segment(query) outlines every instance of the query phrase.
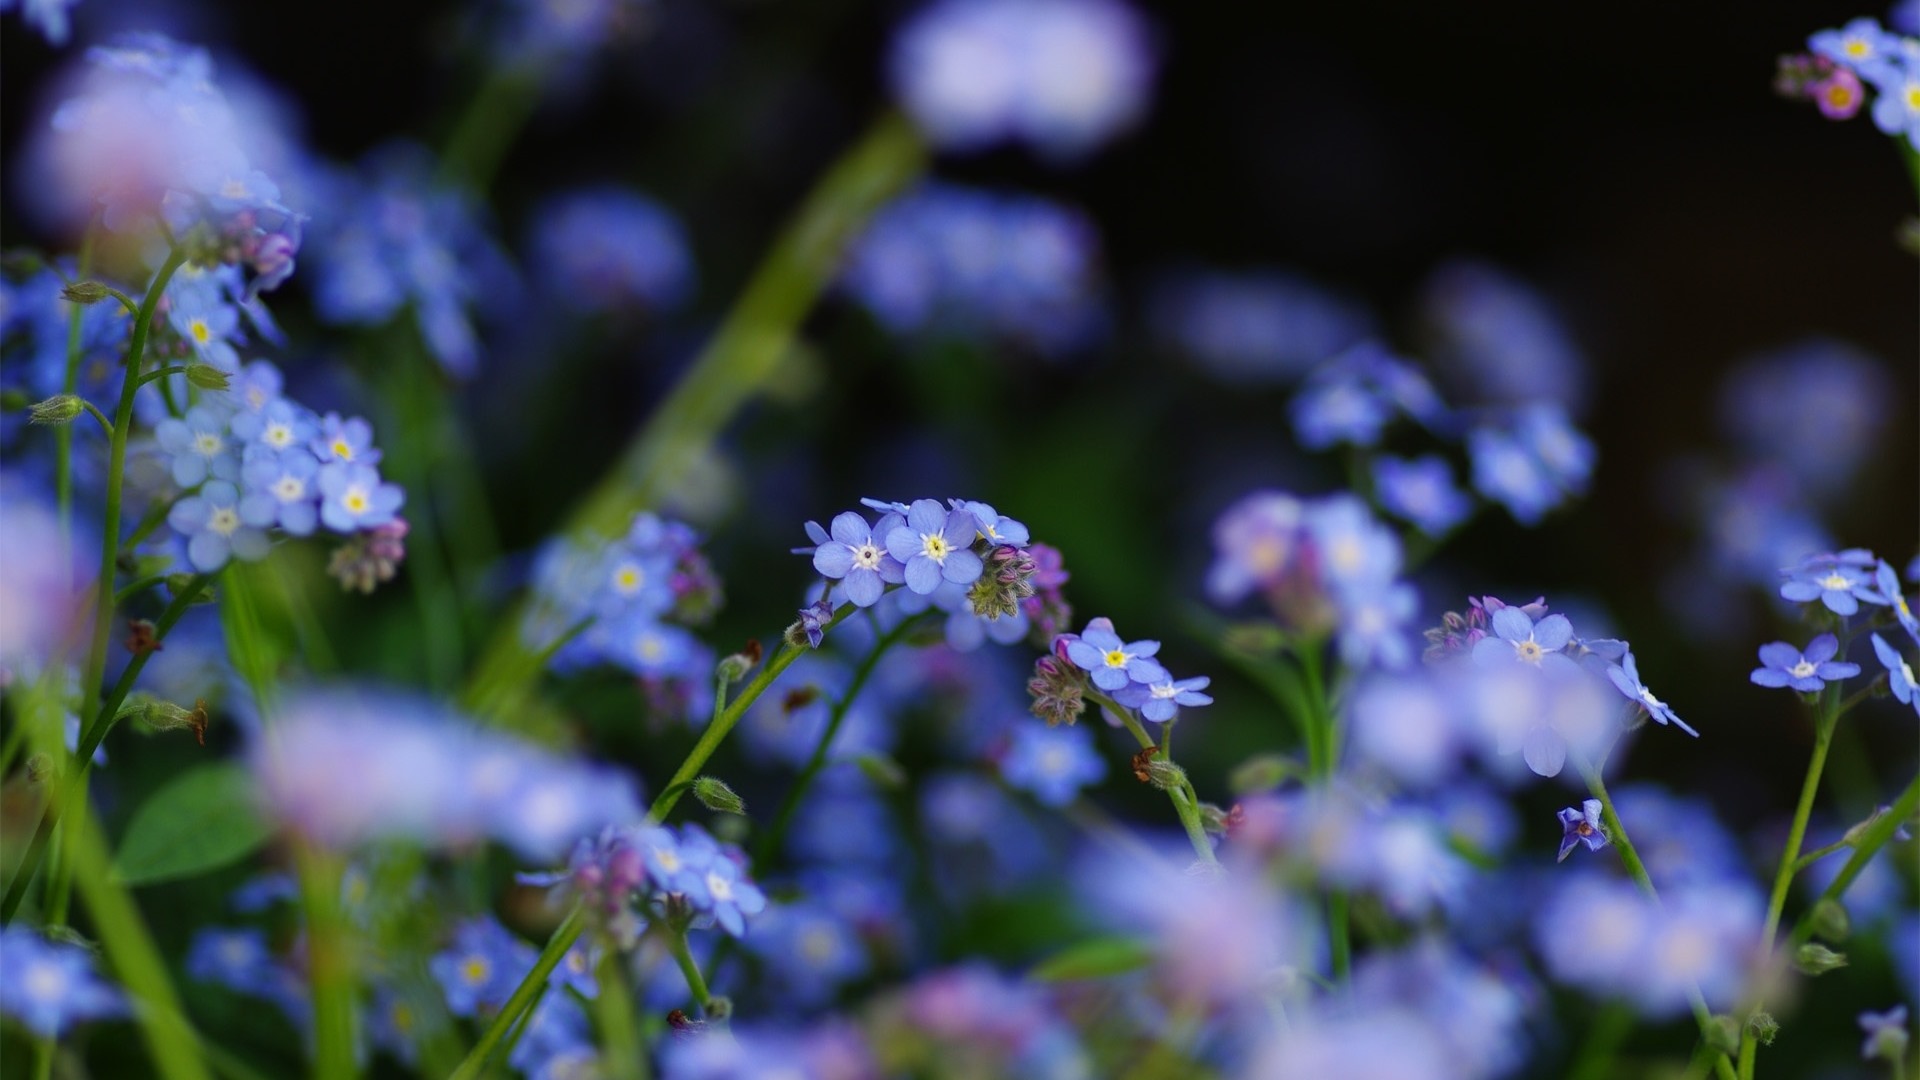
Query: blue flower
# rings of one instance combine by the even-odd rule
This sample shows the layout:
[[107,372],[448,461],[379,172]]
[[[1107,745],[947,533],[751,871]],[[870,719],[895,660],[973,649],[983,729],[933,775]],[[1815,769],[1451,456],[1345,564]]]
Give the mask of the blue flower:
[[1585,359],[1552,306],[1537,290],[1497,266],[1473,260],[1455,260],[1435,269],[1422,288],[1421,316],[1433,335],[1432,355],[1437,367],[1453,375],[1475,402],[1513,405],[1546,400],[1577,409],[1585,388]]
[[57,47],[67,44],[70,31],[70,9],[78,4],[80,0],[5,0],[0,6],[0,12],[11,10],[18,4],[21,9],[23,21],[37,29],[50,45]]
[[275,959],[268,948],[264,931],[250,928],[231,929],[205,928],[196,932],[188,950],[185,966],[187,974],[195,980],[216,984],[246,995],[266,998],[273,997],[281,979]]
[[1291,380],[1307,367],[1358,343],[1373,331],[1373,317],[1356,301],[1287,271],[1270,271],[1241,275],[1213,271],[1180,274],[1156,288],[1148,314],[1158,336],[1219,378],[1236,383],[1277,383]]
[[709,860],[704,868],[702,898],[696,900],[696,908],[712,917],[726,933],[737,938],[744,935],[746,917],[757,915],[766,908],[766,898],[757,886],[743,875],[741,867],[733,858],[723,852]]
[[1379,523],[1359,498],[1342,494],[1308,505],[1304,522],[1315,549],[1323,582],[1331,591],[1374,587],[1390,582],[1401,566],[1400,542],[1393,531]]
[[1375,662],[1386,668],[1403,668],[1412,658],[1412,648],[1402,627],[1415,615],[1418,601],[1415,589],[1405,582],[1373,581],[1335,589],[1334,597],[1338,618],[1338,641],[1343,662],[1356,669]]
[[1597,799],[1586,799],[1580,808],[1565,808],[1557,813],[1563,828],[1563,836],[1559,849],[1557,861],[1563,861],[1574,848],[1583,842],[1590,851],[1596,851],[1610,842],[1601,820],[1603,803]]
[[1520,607],[1506,606],[1492,613],[1489,625],[1494,634],[1477,642],[1472,652],[1477,663],[1521,662],[1542,668],[1573,670],[1576,666],[1563,651],[1572,639],[1572,626],[1563,614],[1546,615],[1537,621]]
[[704,896],[704,871],[712,850],[705,846],[691,846],[683,849],[680,838],[669,830],[656,825],[640,829],[636,840],[652,886],[663,894],[678,893],[693,896]]
[[318,473],[317,485],[322,497],[321,518],[328,528],[343,533],[380,526],[391,522],[404,501],[404,492],[396,485],[383,482],[374,466],[362,464],[344,464],[336,462],[323,466]]
[[1071,803],[1084,788],[1105,778],[1106,765],[1093,746],[1089,731],[1075,726],[1051,726],[1028,723],[1016,728],[1011,746],[1000,764],[1001,775],[1011,787],[1028,792],[1044,805],[1057,808]]
[[1839,29],[1822,30],[1811,35],[1808,40],[1809,49],[1816,55],[1862,74],[1899,65],[1900,51],[1900,38],[1885,31],[1874,18],[1858,16]]
[[1125,688],[1129,683],[1150,684],[1171,678],[1164,668],[1152,659],[1161,647],[1158,641],[1147,640],[1125,643],[1114,631],[1112,622],[1104,616],[1090,621],[1083,632],[1068,644],[1068,658],[1077,666],[1090,672],[1095,686],[1110,692]]
[[827,624],[832,620],[834,613],[833,605],[827,598],[823,598],[799,610],[798,615],[798,625],[806,638],[810,647],[816,649],[820,647]]
[[1030,534],[1026,525],[1014,519],[1000,515],[992,506],[981,502],[949,499],[949,504],[952,509],[969,513],[974,518],[979,536],[992,546],[1006,546],[1025,547],[1030,541]]
[[1252,592],[1273,589],[1297,562],[1303,539],[1304,504],[1292,496],[1279,492],[1261,491],[1242,498],[1222,514],[1213,527],[1215,559],[1207,574],[1206,589],[1216,603],[1233,604]]
[[1138,709],[1143,719],[1154,722],[1163,722],[1173,719],[1181,706],[1198,707],[1212,704],[1213,698],[1202,692],[1210,683],[1210,677],[1202,676],[1180,680],[1166,679],[1147,684],[1132,683],[1115,694],[1117,700],[1124,704]]
[[1909,1039],[1907,1028],[1907,1007],[1898,1005],[1884,1012],[1863,1011],[1856,1019],[1865,1036],[1861,1053],[1863,1059],[1883,1058],[1896,1063],[1904,1059]]
[[815,899],[799,899],[769,909],[755,924],[755,933],[748,943],[749,951],[758,956],[779,1000],[788,1001],[803,1008],[814,1008],[831,1000],[844,985],[865,975],[870,965],[855,925]]
[[223,480],[205,482],[198,494],[180,499],[169,512],[168,522],[174,531],[188,540],[188,559],[198,571],[211,572],[218,570],[232,557],[254,562],[265,557],[269,549],[268,536],[257,526],[248,524],[241,513],[239,493],[234,485]]
[[1619,664],[1609,663],[1606,667],[1607,677],[1618,690],[1630,700],[1634,702],[1652,718],[1663,725],[1671,723],[1696,738],[1699,733],[1679,719],[1670,706],[1654,695],[1642,682],[1638,674],[1635,660],[1630,651],[1623,654]]
[[1920,713],[1920,694],[1916,694],[1916,678],[1912,668],[1898,650],[1888,644],[1877,632],[1870,636],[1876,655],[1888,673],[1889,690],[1899,702],[1911,705]]
[[923,595],[932,593],[943,580],[963,585],[977,580],[983,568],[982,560],[970,549],[978,527],[972,515],[963,510],[944,510],[936,500],[922,499],[911,504],[905,522],[892,528],[886,536],[886,549],[904,565],[904,582],[911,591]]
[[535,951],[489,915],[457,923],[450,947],[429,958],[428,969],[442,988],[449,1013],[459,1017],[479,1017],[496,1011],[503,1006],[537,959]]
[[1789,687],[1804,694],[1820,691],[1827,683],[1857,676],[1861,670],[1857,664],[1832,659],[1838,650],[1838,639],[1830,632],[1814,638],[1803,652],[1783,641],[1777,641],[1761,646],[1757,653],[1763,665],[1750,673],[1750,681],[1759,686],[1773,688]]
[[128,1009],[122,995],[95,973],[90,953],[77,945],[49,941],[22,927],[12,927],[0,932],[0,950],[6,957],[6,978],[0,981],[0,1013],[12,1017],[41,1038],[58,1038],[75,1023],[124,1015]]
[[1295,436],[1302,447],[1311,450],[1323,450],[1341,442],[1366,448],[1375,445],[1393,414],[1391,406],[1351,369],[1337,360],[1315,370],[1289,404],[1289,413]]
[[191,407],[182,419],[165,419],[155,426],[155,436],[160,447],[171,455],[171,474],[175,482],[183,488],[191,488],[208,479],[233,480],[239,476],[239,459],[229,445],[227,420],[224,415],[207,406]]
[[1920,623],[1904,593],[1898,577],[1891,564],[1884,560],[1880,560],[1875,573],[1875,583],[1879,593],[1892,607],[1898,621],[1914,640],[1916,644],[1920,644]]
[[1439,455],[1427,455],[1412,461],[1383,454],[1373,462],[1373,478],[1381,506],[1389,512],[1411,523],[1431,537],[1442,536],[1464,521],[1472,512],[1473,500],[1455,485],[1451,466]]
[[231,424],[233,434],[238,438],[273,453],[282,453],[296,448],[311,454],[310,445],[317,431],[316,419],[308,409],[284,398],[266,401],[259,409],[244,409],[233,417]]
[[1579,495],[1585,492],[1594,467],[1596,454],[1593,443],[1573,425],[1562,407],[1547,403],[1538,403],[1521,408],[1516,421],[1516,436],[1542,466],[1551,482],[1567,495]]
[[582,312],[606,312],[634,306],[661,312],[680,305],[692,291],[694,275],[689,243],[680,223],[662,205],[640,194],[617,186],[578,189],[549,198],[534,211],[532,228],[534,263],[540,267],[539,284],[568,308]]
[[1779,588],[1782,598],[1798,603],[1818,600],[1834,614],[1849,616],[1857,613],[1862,600],[1875,604],[1885,604],[1889,601],[1874,588],[1872,569],[1877,561],[1870,553],[1860,549],[1851,549],[1838,553],[1819,553],[1805,557],[1798,565],[1783,572],[1790,579]]
[[[888,550],[887,538],[905,524],[905,518],[892,514],[883,515],[876,526],[870,528],[862,516],[851,511],[838,514],[831,522],[831,532],[817,539],[812,559],[815,569],[827,578],[841,581],[847,599],[859,607],[870,607],[879,600],[887,584],[898,584],[907,580],[904,562]],[[809,536],[819,528],[809,521]],[[921,588],[914,591],[926,594],[931,588]]]
[[1522,441],[1509,433],[1490,426],[1479,426],[1468,431],[1467,446],[1472,468],[1472,486],[1483,496],[1505,507],[1514,518],[1523,525],[1534,525],[1550,510],[1562,502],[1562,495],[1543,465]]
[[317,524],[320,493],[316,481],[320,464],[303,446],[286,453],[259,452],[248,459],[241,470],[247,493],[238,506],[244,523],[262,528],[277,525],[293,536],[306,536],[313,532]]
[[378,464],[381,452],[372,446],[372,429],[366,420],[356,417],[343,420],[337,413],[328,413],[321,421],[310,445],[317,458],[324,463],[335,462],[368,465]]

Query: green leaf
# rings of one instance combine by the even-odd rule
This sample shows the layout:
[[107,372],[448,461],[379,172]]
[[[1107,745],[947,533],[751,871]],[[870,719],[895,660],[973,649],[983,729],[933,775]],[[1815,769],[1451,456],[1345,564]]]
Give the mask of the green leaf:
[[112,864],[116,879],[126,885],[146,885],[192,876],[232,864],[261,847],[273,831],[258,809],[251,782],[244,768],[234,763],[203,765],[177,775],[155,793],[136,811]]
[[1098,979],[1124,974],[1146,966],[1152,960],[1152,950],[1146,942],[1131,937],[1112,936],[1095,938],[1074,945],[1037,964],[1028,974],[1031,979],[1041,982],[1053,982]]

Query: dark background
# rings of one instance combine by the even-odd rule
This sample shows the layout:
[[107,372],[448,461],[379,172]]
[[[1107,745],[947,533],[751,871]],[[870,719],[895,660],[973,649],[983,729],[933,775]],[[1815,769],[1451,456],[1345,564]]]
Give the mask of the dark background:
[[[944,178],[1035,190],[1084,207],[1101,227],[1114,331],[1091,354],[1053,365],[1010,349],[896,346],[852,306],[829,299],[808,323],[812,381],[750,412],[731,437],[743,497],[709,528],[731,602],[712,643],[768,634],[788,620],[808,572],[786,554],[806,517],[824,520],[862,495],[978,494],[1065,551],[1080,615],[1112,614],[1126,636],[1164,637],[1176,673],[1214,673],[1219,701],[1184,741],[1204,791],[1242,754],[1282,740],[1266,706],[1186,633],[1214,513],[1260,481],[1320,492],[1339,486],[1338,468],[1291,450],[1281,390],[1225,391],[1152,348],[1138,315],[1148,282],[1168,265],[1291,266],[1370,301],[1396,343],[1411,349],[1414,297],[1428,272],[1455,255],[1484,256],[1540,287],[1560,309],[1592,366],[1584,425],[1601,449],[1593,493],[1532,531],[1485,513],[1421,573],[1423,624],[1464,600],[1442,589],[1602,600],[1648,679],[1704,737],[1643,737],[1620,771],[1710,796],[1733,827],[1765,827],[1790,813],[1811,733],[1792,696],[1745,683],[1759,643],[1808,632],[1777,624],[1756,598],[1729,606],[1725,642],[1698,640],[1670,617],[1658,590],[1696,540],[1665,506],[1661,478],[1678,454],[1714,454],[1714,389],[1742,357],[1819,333],[1843,338],[1885,359],[1899,393],[1883,448],[1826,523],[1836,536],[1905,564],[1920,531],[1916,263],[1893,239],[1916,200],[1895,148],[1864,116],[1840,125],[1772,94],[1774,57],[1863,11],[1852,4],[1619,6],[1344,4],[1155,7],[1164,60],[1151,113],[1141,128],[1072,169],[1045,168],[1018,150],[935,164]],[[823,169],[886,107],[883,50],[906,5],[662,2],[648,31],[569,92],[550,97],[506,158],[492,194],[502,237],[520,254],[527,210],[539,195],[574,184],[624,178],[669,203],[687,223],[702,281],[692,308],[649,324],[570,336],[536,358],[503,356],[501,366],[540,364],[541,409],[517,413],[480,385],[470,396],[500,530],[511,548],[535,545],[592,484],[735,295],[783,220]],[[315,152],[346,161],[397,134],[439,142],[480,78],[455,12],[443,4],[211,4],[161,23],[244,62],[299,102]],[[10,162],[24,127],[45,115],[36,91],[66,58],[10,19],[0,23],[0,149]],[[1913,717],[1871,704],[1851,724],[1859,741],[1836,754],[1836,774],[1882,785],[1912,761]],[[273,299],[301,353],[326,358],[328,332],[311,327],[297,277]],[[5,244],[58,243],[17,219],[10,168],[0,218]],[[110,9],[88,0],[76,12],[82,42]]]

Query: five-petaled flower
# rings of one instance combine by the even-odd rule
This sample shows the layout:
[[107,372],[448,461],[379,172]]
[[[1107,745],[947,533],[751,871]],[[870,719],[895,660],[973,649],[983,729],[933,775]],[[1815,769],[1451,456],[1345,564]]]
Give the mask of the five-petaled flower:
[[1869,569],[1877,562],[1870,553],[1856,548],[1837,553],[1822,553],[1810,556],[1784,572],[1790,578],[1780,587],[1780,596],[1790,601],[1801,603],[1817,600],[1835,614],[1850,616],[1858,612],[1860,600],[1877,605],[1889,602],[1874,587]]
[[1474,646],[1473,657],[1482,664],[1510,661],[1527,663],[1540,668],[1572,668],[1575,664],[1563,651],[1573,637],[1571,623],[1564,615],[1554,614],[1544,616],[1537,621],[1521,608],[1508,606],[1494,612],[1489,623],[1494,635],[1482,639]]
[[841,581],[847,599],[859,607],[870,607],[879,600],[887,584],[899,584],[906,580],[905,564],[885,547],[887,535],[904,523],[898,515],[883,515],[877,526],[871,528],[860,514],[848,511],[834,517],[827,535],[815,535],[819,527],[810,521],[808,532],[817,544],[813,552],[813,566],[825,577]]
[[910,505],[904,524],[898,524],[885,535],[886,550],[904,565],[904,580],[909,590],[921,595],[931,594],[943,580],[967,585],[979,577],[984,565],[971,548],[978,526],[972,514],[962,510],[948,510],[932,499],[921,499]]
[[1622,653],[1620,664],[1608,664],[1606,671],[1608,678],[1621,693],[1644,709],[1651,718],[1664,725],[1671,723],[1696,738],[1699,733],[1679,718],[1669,705],[1654,695],[1641,681],[1633,654],[1629,651]]
[[1771,688],[1790,687],[1797,691],[1809,693],[1820,691],[1827,682],[1850,678],[1860,673],[1858,664],[1832,659],[1838,651],[1838,641],[1834,634],[1821,634],[1811,641],[1803,652],[1784,641],[1776,641],[1760,647],[1758,656],[1764,666],[1756,669],[1749,676],[1754,684]]
[[1130,683],[1151,684],[1171,679],[1165,669],[1151,658],[1157,654],[1161,643],[1149,640],[1126,643],[1115,633],[1110,619],[1098,617],[1089,622],[1085,631],[1068,645],[1068,658],[1077,666],[1090,672],[1094,685],[1109,692],[1123,689]]
[[1197,707],[1211,704],[1213,700],[1211,696],[1201,692],[1210,684],[1210,677],[1202,676],[1182,680],[1164,679],[1145,684],[1135,683],[1124,688],[1115,696],[1121,703],[1138,709],[1145,720],[1156,722],[1164,722],[1173,719],[1181,706]]

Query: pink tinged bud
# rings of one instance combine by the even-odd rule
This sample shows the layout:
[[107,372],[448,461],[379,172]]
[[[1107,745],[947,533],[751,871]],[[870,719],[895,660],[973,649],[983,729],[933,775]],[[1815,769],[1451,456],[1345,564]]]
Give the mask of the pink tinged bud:
[[1846,120],[1857,114],[1864,100],[1864,92],[1859,79],[1850,69],[1836,68],[1831,74],[1810,86],[1811,96],[1822,115],[1831,120]]

